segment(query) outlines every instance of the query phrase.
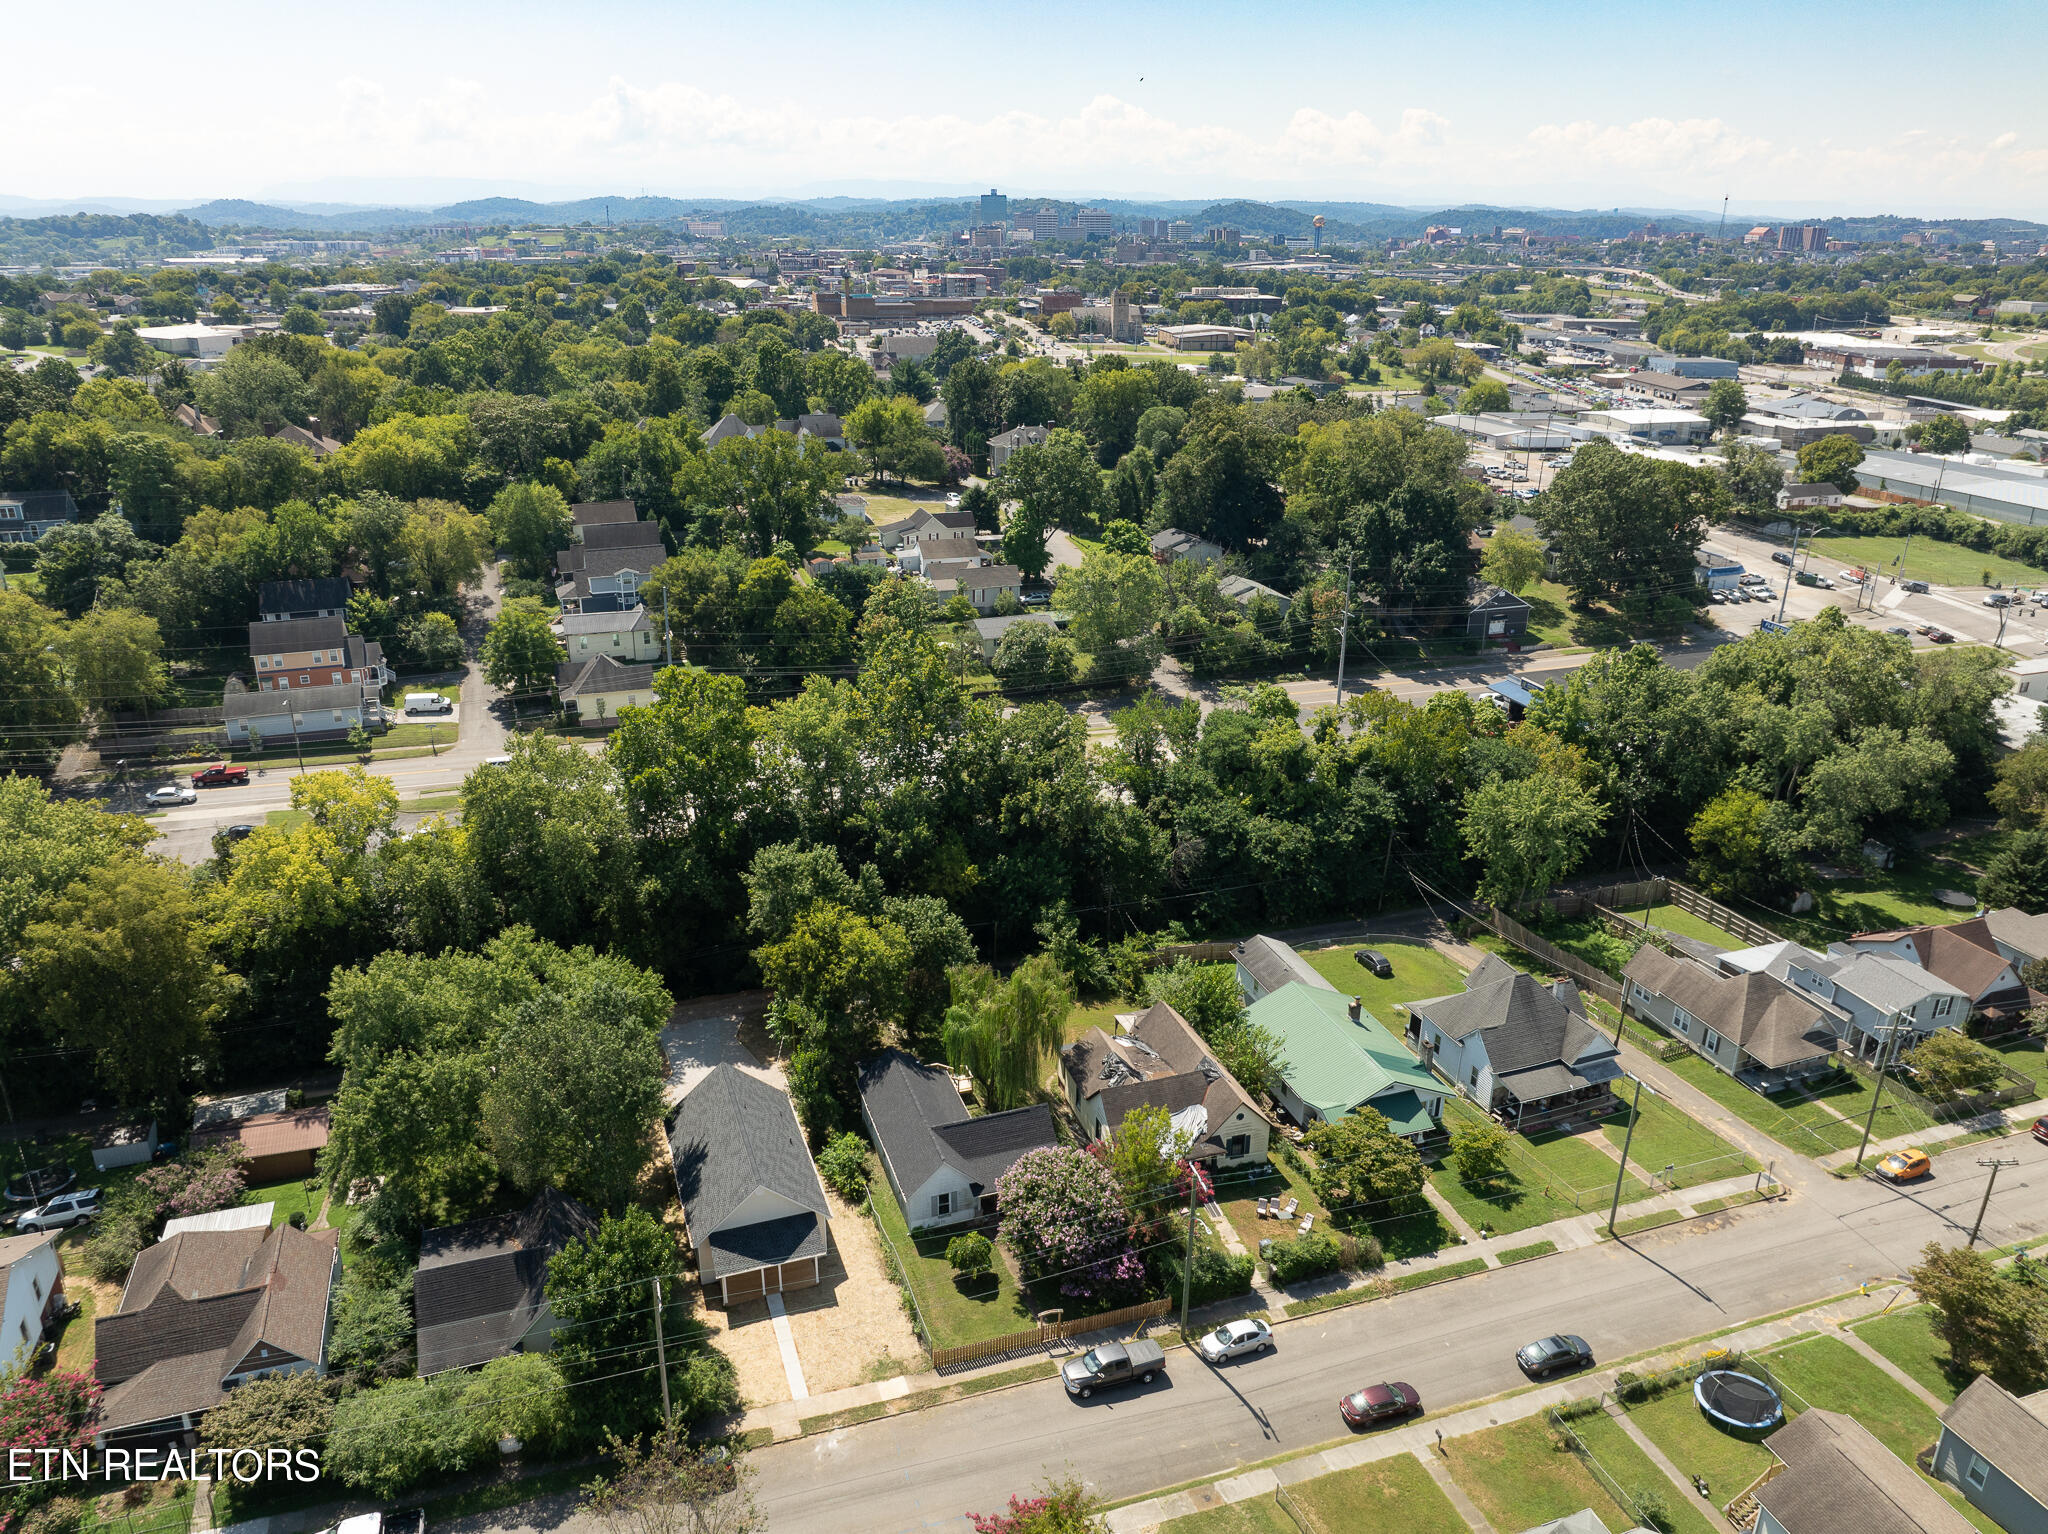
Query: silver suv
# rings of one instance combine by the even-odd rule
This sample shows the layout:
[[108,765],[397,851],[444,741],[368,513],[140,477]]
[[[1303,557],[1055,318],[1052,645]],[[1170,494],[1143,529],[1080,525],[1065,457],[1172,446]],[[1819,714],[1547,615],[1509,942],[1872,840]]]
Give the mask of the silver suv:
[[17,1232],[26,1233],[68,1228],[94,1218],[101,1210],[102,1197],[101,1190],[93,1188],[78,1190],[61,1195],[19,1217],[16,1224]]

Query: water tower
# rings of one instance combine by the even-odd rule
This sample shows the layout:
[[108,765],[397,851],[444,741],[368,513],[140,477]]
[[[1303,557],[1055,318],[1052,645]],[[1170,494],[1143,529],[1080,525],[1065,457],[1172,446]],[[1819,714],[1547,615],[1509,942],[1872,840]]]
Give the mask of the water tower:
[[1326,220],[1323,215],[1316,215],[1312,221],[1312,248],[1319,252]]

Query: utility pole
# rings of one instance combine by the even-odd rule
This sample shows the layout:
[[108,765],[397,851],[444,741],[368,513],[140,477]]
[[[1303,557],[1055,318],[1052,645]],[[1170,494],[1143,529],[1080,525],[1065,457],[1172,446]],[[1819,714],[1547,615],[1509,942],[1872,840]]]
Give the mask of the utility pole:
[[305,773],[305,766],[299,732],[300,716],[295,708],[288,708],[288,716],[291,721],[295,750],[301,775]]
[[1199,1163],[1191,1152],[1185,1161],[1189,1176],[1189,1191],[1187,1211],[1187,1238],[1183,1272],[1183,1292],[1180,1317],[1180,1328],[1182,1335],[1186,1335],[1191,1296],[1191,1287],[1196,1218],[1196,1196],[1200,1178]]
[[664,582],[663,590],[664,612],[664,665],[673,665],[672,646],[672,630],[670,616],[670,600],[668,584]]
[[1636,1089],[1616,1180],[1610,1212],[1608,1231],[1611,1236],[1614,1232],[1623,1181],[1626,1175],[1627,1158],[1631,1147],[1633,1134],[1639,1114],[1640,1103],[1645,1083],[1639,1075],[1636,1079]]
[[1799,540],[1802,528],[1795,523],[1793,531],[1792,564],[1788,566],[1781,598],[1780,612],[1777,621],[1783,623],[1791,587],[1796,580]]
[[672,1415],[669,1382],[666,1365],[665,1342],[662,1313],[663,1305],[663,1295],[661,1281],[658,1276],[651,1279],[654,1302],[654,1320],[664,1419],[666,1422]]
[[1353,554],[1347,554],[1347,570],[1344,611],[1340,623],[1340,653],[1336,681],[1336,706],[1341,709],[1344,691],[1344,679],[1348,642],[1348,621],[1351,613]]
[[2000,1168],[2020,1165],[2016,1159],[2008,1158],[1979,1159],[1978,1165],[1989,1168],[1990,1174],[1982,1201],[1966,1245],[1973,1247],[1981,1229]]
[[2010,610],[2009,606],[1999,608],[1999,625],[1997,635],[1994,640],[1994,648],[2002,649],[2002,637],[2008,618]]
[[1898,1029],[1895,1021],[1888,1040],[1889,1048],[1879,1048],[1880,1068],[1873,1098],[1855,1160],[1851,1165],[1860,1166],[1871,1137],[1875,1114],[1880,1105],[1889,1067],[1897,1051]]

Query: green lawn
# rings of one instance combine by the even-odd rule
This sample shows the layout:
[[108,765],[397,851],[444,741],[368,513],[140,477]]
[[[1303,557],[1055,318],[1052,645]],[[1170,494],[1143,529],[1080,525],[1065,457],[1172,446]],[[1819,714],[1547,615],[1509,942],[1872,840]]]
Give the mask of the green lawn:
[[908,1270],[907,1275],[936,1346],[946,1348],[1027,1329],[1032,1319],[1006,1264],[999,1257],[993,1274],[971,1281],[959,1279],[945,1259],[946,1236],[930,1237],[914,1243],[885,1178],[877,1176],[870,1189],[877,1218],[888,1240]]
[[[1755,1161],[1688,1116],[1674,1104],[1644,1092],[1639,1115],[1628,1151],[1632,1169],[1660,1176],[1667,1165],[1675,1168],[1668,1177],[1671,1187],[1688,1188],[1757,1169]],[[1602,1131],[1619,1150],[1628,1136],[1629,1110],[1603,1121]]]
[[92,1289],[81,1282],[67,1290],[67,1297],[81,1306],[79,1314],[64,1325],[59,1335],[55,1365],[58,1369],[89,1373],[93,1370],[95,1355],[94,1337],[95,1331],[96,1297]]
[[459,792],[449,792],[401,801],[398,807],[401,813],[442,814],[462,809],[462,799]]
[[1947,1347],[1933,1332],[1931,1307],[1918,1305],[1858,1323],[1853,1328],[1857,1336],[1942,1400],[1953,1401],[1968,1378],[1954,1372]]
[[1744,940],[1693,914],[1670,904],[1658,904],[1648,908],[1647,914],[1641,908],[1630,908],[1625,914],[1671,933],[1699,940],[1727,950],[1740,949],[1749,946]]
[[[1801,1155],[1816,1156],[1857,1147],[1872,1091],[1860,1076],[1845,1076],[1815,1094],[1784,1093],[1768,1098],[1748,1089],[1698,1056],[1689,1053],[1666,1067],[1755,1127]],[[1884,1107],[1878,1112],[1873,1140],[1926,1128],[1927,1118],[1892,1094],[1888,1086]],[[1846,1123],[1825,1111],[1824,1102],[1851,1121]]]
[[1891,871],[1842,879],[1819,879],[1814,884],[1815,910],[1801,916],[1761,911],[1753,913],[1762,923],[1819,951],[1848,934],[1926,924],[1950,924],[1970,918],[1972,911],[1939,903],[1934,892],[1940,888],[1975,896],[1977,879],[1955,863],[1943,864],[1925,856],[1903,857]]
[[1360,997],[1365,1008],[1399,1038],[1407,1027],[1408,1017],[1396,1004],[1463,992],[1466,972],[1454,961],[1425,944],[1397,941],[1376,941],[1368,945],[1387,956],[1394,975],[1388,980],[1378,980],[1351,957],[1363,944],[1351,944],[1303,952],[1303,956],[1313,968],[1343,994]]
[[[1430,1171],[1431,1184],[1471,1226],[1488,1228],[1495,1234],[1511,1234],[1607,1206],[1618,1168],[1616,1162],[1574,1136],[1555,1133],[1535,1138],[1515,1137],[1509,1176],[1494,1189],[1485,1192],[1463,1185],[1447,1162]],[[1446,1122],[1478,1118],[1477,1109],[1459,1099],[1446,1100]],[[1641,1199],[1651,1191],[1632,1175],[1623,1183],[1623,1202]]]
[[[1793,1343],[1761,1356],[1777,1378],[1808,1406],[1835,1411],[1853,1417],[1907,1463],[1938,1436],[1938,1422],[1932,1409],[1850,1346],[1837,1338],[1822,1336]],[[1799,1400],[1788,1400],[1788,1405],[1799,1406]]]
[[1602,1412],[1574,1421],[1570,1425],[1589,1451],[1626,1494],[1634,1495],[1646,1489],[1658,1495],[1671,1515],[1670,1534],[1720,1534],[1715,1525],[1689,1501],[1616,1420]]
[[1611,1531],[1635,1528],[1635,1520],[1622,1511],[1574,1454],[1554,1440],[1548,1427],[1538,1419],[1526,1419],[1450,1440],[1446,1447],[1449,1472],[1496,1531],[1520,1531],[1589,1507]]
[[1184,1516],[1161,1525],[1162,1534],[1303,1534],[1292,1517],[1280,1507],[1275,1496],[1270,1493],[1238,1502],[1223,1504],[1205,1511]]
[[1723,1507],[1775,1461],[1768,1449],[1720,1430],[1702,1415],[1688,1383],[1666,1391],[1650,1401],[1628,1407],[1632,1421],[1672,1462],[1683,1475],[1704,1475],[1710,1486],[1710,1500]]
[[303,1179],[295,1178],[277,1183],[250,1187],[240,1202],[247,1206],[271,1201],[275,1206],[272,1213],[272,1225],[286,1224],[294,1213],[302,1214],[308,1227],[313,1226],[325,1197],[324,1187],[308,1190]]
[[1302,1482],[1286,1489],[1289,1501],[1314,1534],[1348,1534],[1352,1531],[1398,1529],[1404,1534],[1467,1534],[1467,1526],[1424,1466],[1411,1454],[1404,1454]]
[[1860,566],[1880,574],[1950,586],[1982,586],[1987,569],[1993,580],[2008,586],[2034,587],[2048,583],[2048,573],[2017,561],[1924,536],[1913,538],[1902,569],[1895,570],[1892,564],[1907,543],[1904,537],[1826,534],[1813,541],[1812,570],[1833,575],[1836,569]]
[[2048,1096],[2048,1049],[2041,1038],[2026,1037],[2007,1041],[1991,1046],[2006,1066],[2030,1077],[2035,1083],[2037,1096]]

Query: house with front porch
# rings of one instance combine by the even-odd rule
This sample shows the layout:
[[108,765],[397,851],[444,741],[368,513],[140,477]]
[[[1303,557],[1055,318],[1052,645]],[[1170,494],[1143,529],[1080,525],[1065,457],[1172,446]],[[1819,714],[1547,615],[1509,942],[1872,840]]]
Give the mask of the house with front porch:
[[1759,1090],[1769,1090],[1829,1070],[1837,1044],[1836,1023],[1843,1019],[1810,995],[1797,992],[1765,973],[1726,974],[1645,943],[1622,972],[1628,1009],[1679,1038],[1719,1069]]
[[1972,1013],[2015,1014],[2026,1011],[2039,1000],[2019,978],[2019,964],[2002,952],[1986,917],[1980,916],[1962,922],[1856,934],[1829,947],[1829,956],[1840,958],[1859,953],[1883,953],[1916,964],[1937,978],[1954,986],[1968,999]]
[[859,1080],[862,1119],[909,1227],[926,1229],[966,1223],[995,1214],[995,1184],[1024,1152],[1059,1144],[1049,1109],[1042,1103],[971,1117],[948,1068],[919,1061],[902,1050],[891,1049],[861,1064]]
[[1409,1034],[1424,1062],[1510,1128],[1528,1132],[1613,1111],[1619,1106],[1610,1084],[1623,1074],[1615,1045],[1586,1019],[1577,989],[1564,980],[1550,987],[1491,954],[1469,974],[1465,992],[1409,1002]]
[[1282,1047],[1281,1081],[1274,1094],[1281,1108],[1302,1128],[1335,1121],[1368,1107],[1384,1115],[1393,1131],[1419,1146],[1440,1127],[1445,1086],[1354,997],[1347,998],[1318,977],[1316,986],[1294,981],[1264,995],[1249,1008],[1249,1020],[1271,1031]]
[[1945,1027],[1961,1028],[1971,1013],[1969,997],[1917,964],[1883,953],[1866,953],[1786,964],[1785,975],[1789,985],[1828,1003],[1841,1017],[1837,1035],[1858,1060],[1874,1063],[1885,1050],[1903,1053],[1929,1034]]
[[1261,1164],[1267,1161],[1272,1123],[1252,1097],[1213,1055],[1185,1019],[1163,1001],[1139,1013],[1119,1015],[1114,1037],[1095,1027],[1061,1050],[1062,1075],[1077,1122],[1090,1143],[1113,1138],[1131,1109],[1143,1106],[1164,1108],[1176,1129],[1189,1135],[1196,1153],[1225,1168]]

